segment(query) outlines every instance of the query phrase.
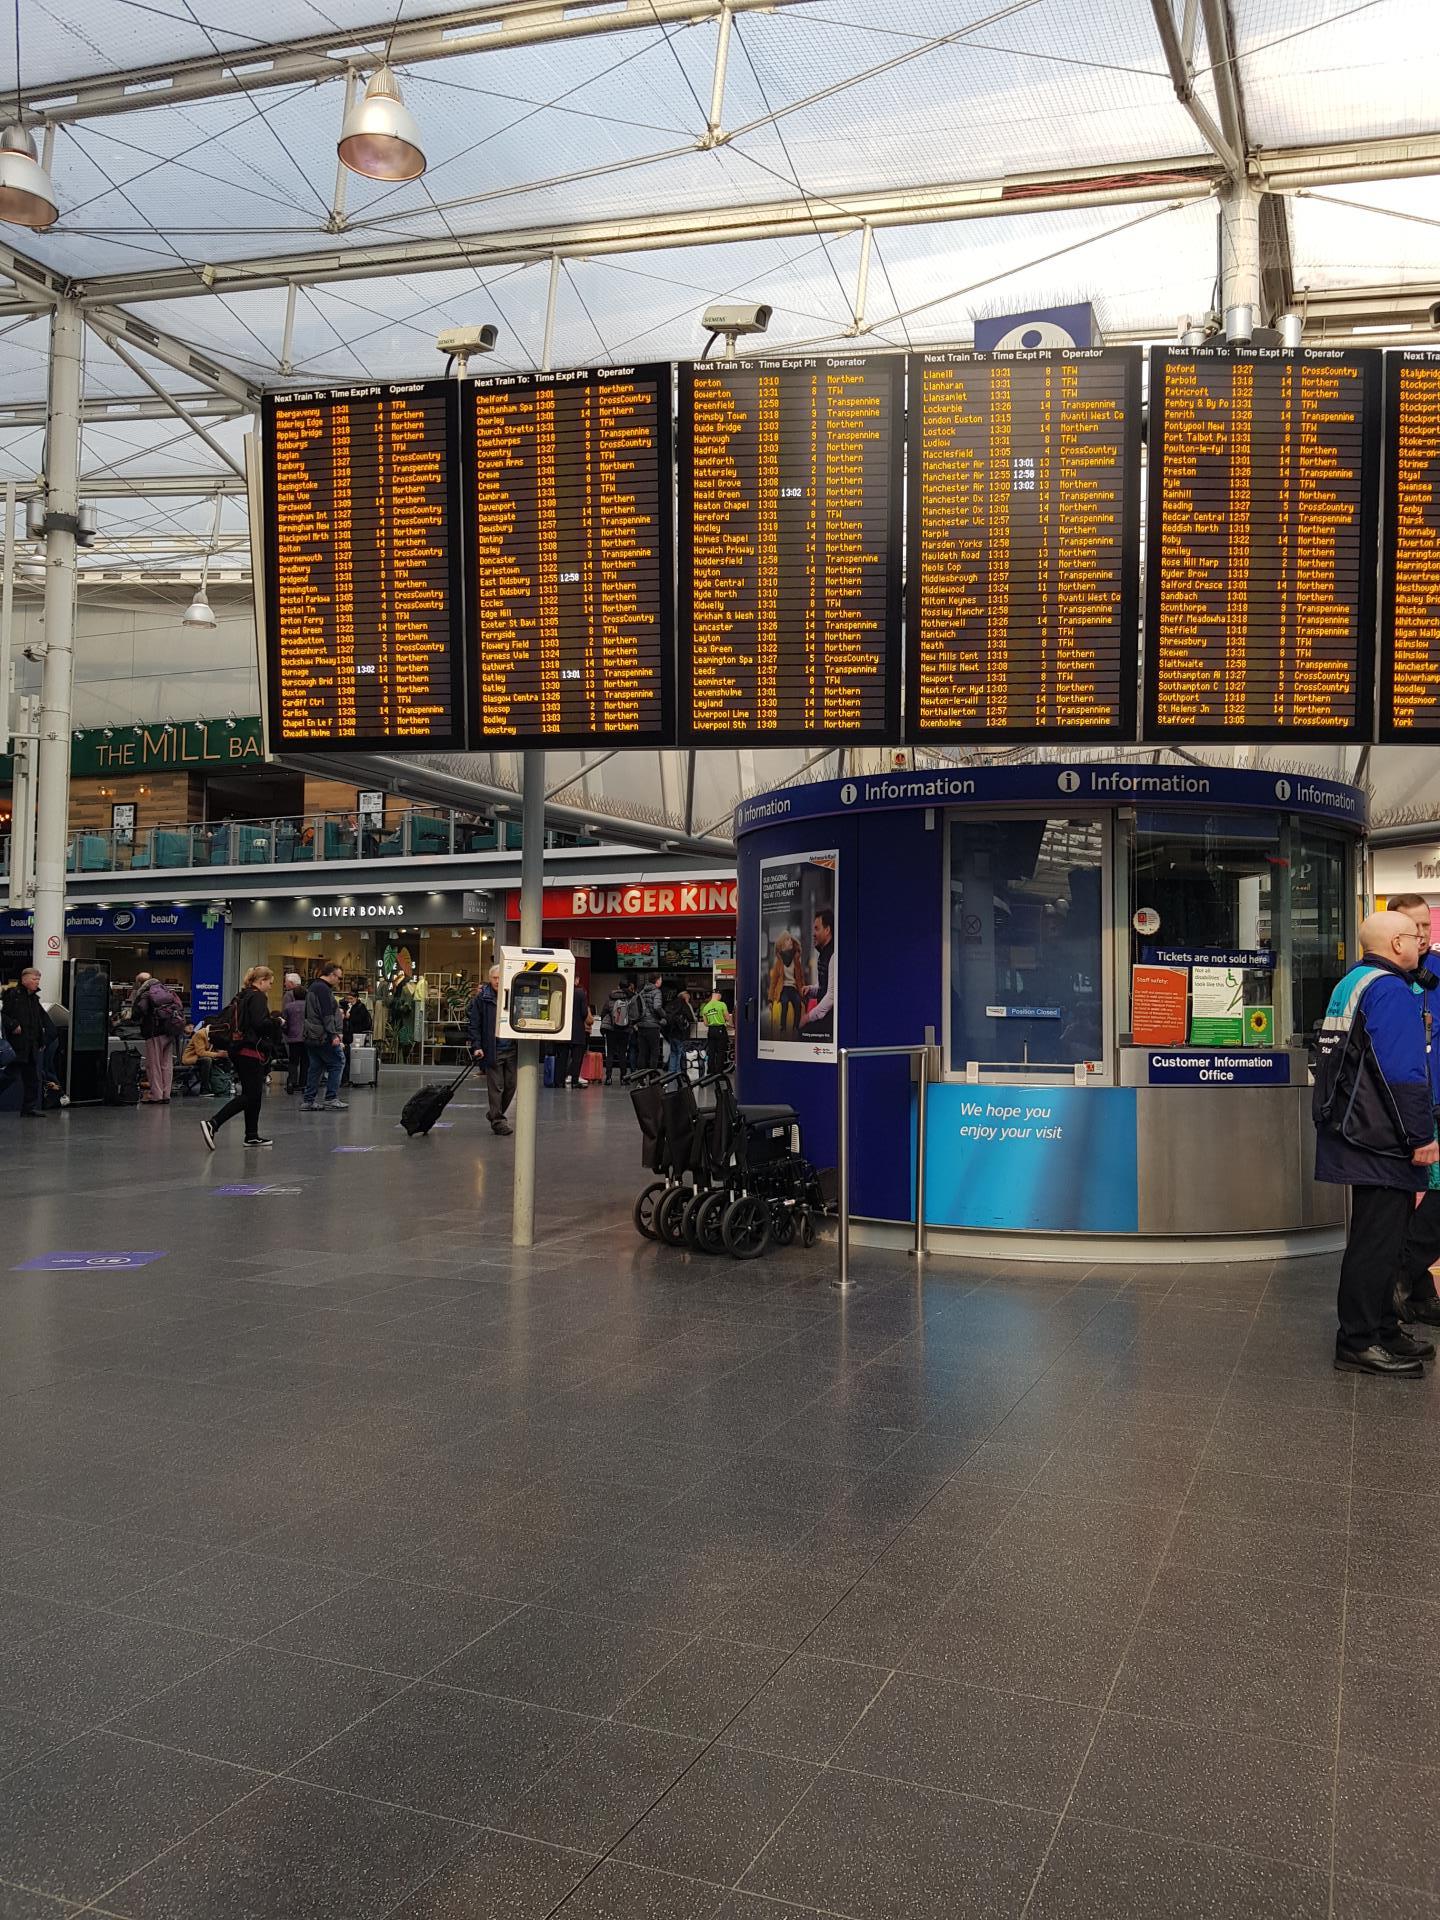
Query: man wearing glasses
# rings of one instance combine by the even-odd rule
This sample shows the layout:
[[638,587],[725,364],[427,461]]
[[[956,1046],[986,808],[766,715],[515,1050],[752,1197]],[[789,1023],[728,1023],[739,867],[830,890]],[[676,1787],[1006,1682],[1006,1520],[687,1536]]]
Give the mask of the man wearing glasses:
[[1436,1347],[1402,1331],[1394,1295],[1417,1197],[1427,1191],[1430,1167],[1439,1161],[1421,1005],[1411,979],[1420,961],[1420,939],[1413,919],[1391,910],[1370,915],[1360,929],[1362,960],[1336,985],[1318,1032],[1314,1098],[1317,1180],[1351,1187],[1350,1223],[1339,1283],[1335,1368],[1387,1377],[1419,1378]]

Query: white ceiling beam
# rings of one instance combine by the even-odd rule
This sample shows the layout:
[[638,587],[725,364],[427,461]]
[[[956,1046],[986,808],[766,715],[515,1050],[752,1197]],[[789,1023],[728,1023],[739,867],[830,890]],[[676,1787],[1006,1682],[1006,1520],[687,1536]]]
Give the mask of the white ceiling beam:
[[86,302],[86,318],[93,328],[112,345],[118,339],[188,376],[205,389],[253,409],[259,406],[259,390],[218,360],[115,307],[92,300]]
[[[1185,155],[1117,168],[1110,164],[928,186],[847,192],[841,200],[819,197],[636,214],[623,218],[450,234],[418,239],[147,269],[92,278],[77,289],[86,307],[305,285],[549,261],[556,256],[578,258],[863,231],[864,227],[899,228],[1099,206],[1206,198],[1225,184],[1225,163],[1213,155]],[[1250,173],[1270,192],[1375,179],[1440,174],[1440,133],[1334,145],[1255,150],[1250,159]],[[131,343],[147,350],[143,322]],[[0,249],[0,272],[9,272]]]
[[[83,402],[82,418],[87,425],[122,424],[130,421],[173,417],[174,410],[168,395],[164,400],[147,395],[126,398],[91,396]],[[238,402],[211,394],[182,392],[174,396],[195,418],[220,420],[248,417],[251,409]],[[0,402],[0,430],[33,429],[46,425],[47,409],[44,400],[23,402]]]
[[[252,93],[270,88],[343,78],[348,66],[374,66],[385,53],[398,66],[623,32],[719,21],[727,7],[719,0],[535,0],[508,0],[504,3],[455,8],[411,25],[395,25],[395,17],[279,43],[237,46],[234,51],[34,86],[23,93],[26,118],[60,124],[94,119],[168,104]],[[783,7],[813,4],[815,0],[726,0],[730,13],[771,12]]]
[[1241,157],[1248,153],[1249,145],[1231,15],[1228,0],[1200,0],[1222,133],[1230,150]]
[[1176,96],[1211,148],[1224,162],[1228,172],[1235,177],[1243,176],[1245,168],[1244,156],[1230,143],[1195,93],[1193,70],[1184,50],[1180,32],[1171,9],[1171,0],[1151,0],[1152,9]]

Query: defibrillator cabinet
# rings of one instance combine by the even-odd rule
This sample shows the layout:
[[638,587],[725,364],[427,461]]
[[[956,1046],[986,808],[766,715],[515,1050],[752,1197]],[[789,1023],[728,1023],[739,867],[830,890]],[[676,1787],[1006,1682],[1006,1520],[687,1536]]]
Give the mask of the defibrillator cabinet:
[[506,947],[500,949],[501,974],[498,1037],[514,1040],[549,1040],[570,1034],[574,993],[574,955],[567,949]]

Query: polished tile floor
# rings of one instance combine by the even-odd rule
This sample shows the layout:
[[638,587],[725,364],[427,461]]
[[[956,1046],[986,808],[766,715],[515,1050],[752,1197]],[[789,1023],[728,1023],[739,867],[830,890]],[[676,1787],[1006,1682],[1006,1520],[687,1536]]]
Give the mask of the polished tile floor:
[[[833,1247],[736,1268],[642,1245],[627,1221],[640,1170],[630,1103],[619,1090],[544,1095],[541,1244],[526,1256],[508,1248],[510,1142],[492,1138],[471,1094],[427,1143],[397,1133],[399,1085],[312,1120],[273,1100],[274,1151],[245,1153],[235,1127],[212,1160],[198,1143],[196,1105],[3,1123],[5,1255],[0,1281],[0,1918],[42,1920],[80,1911],[150,1920],[770,1920],[821,1913],[861,1920],[1383,1920],[1440,1916],[1440,1686],[1433,1654],[1440,1614],[1439,1400],[1433,1387],[1337,1379],[1330,1368],[1332,1261],[1164,1269],[935,1262],[922,1286],[902,1256],[861,1256],[861,1289],[843,1303],[829,1285]],[[57,1250],[164,1252],[143,1269],[21,1273],[21,1262]]]

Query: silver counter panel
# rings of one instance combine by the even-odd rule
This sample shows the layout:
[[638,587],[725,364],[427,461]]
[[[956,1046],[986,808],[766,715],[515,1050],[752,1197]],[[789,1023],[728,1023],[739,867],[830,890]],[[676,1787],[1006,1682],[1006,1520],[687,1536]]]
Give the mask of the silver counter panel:
[[1307,1085],[1259,1086],[1230,1087],[1137,1087],[1139,1234],[1158,1236],[1279,1233],[1344,1224],[1344,1189],[1313,1182],[1314,1133],[1310,1115],[1311,1090]]

